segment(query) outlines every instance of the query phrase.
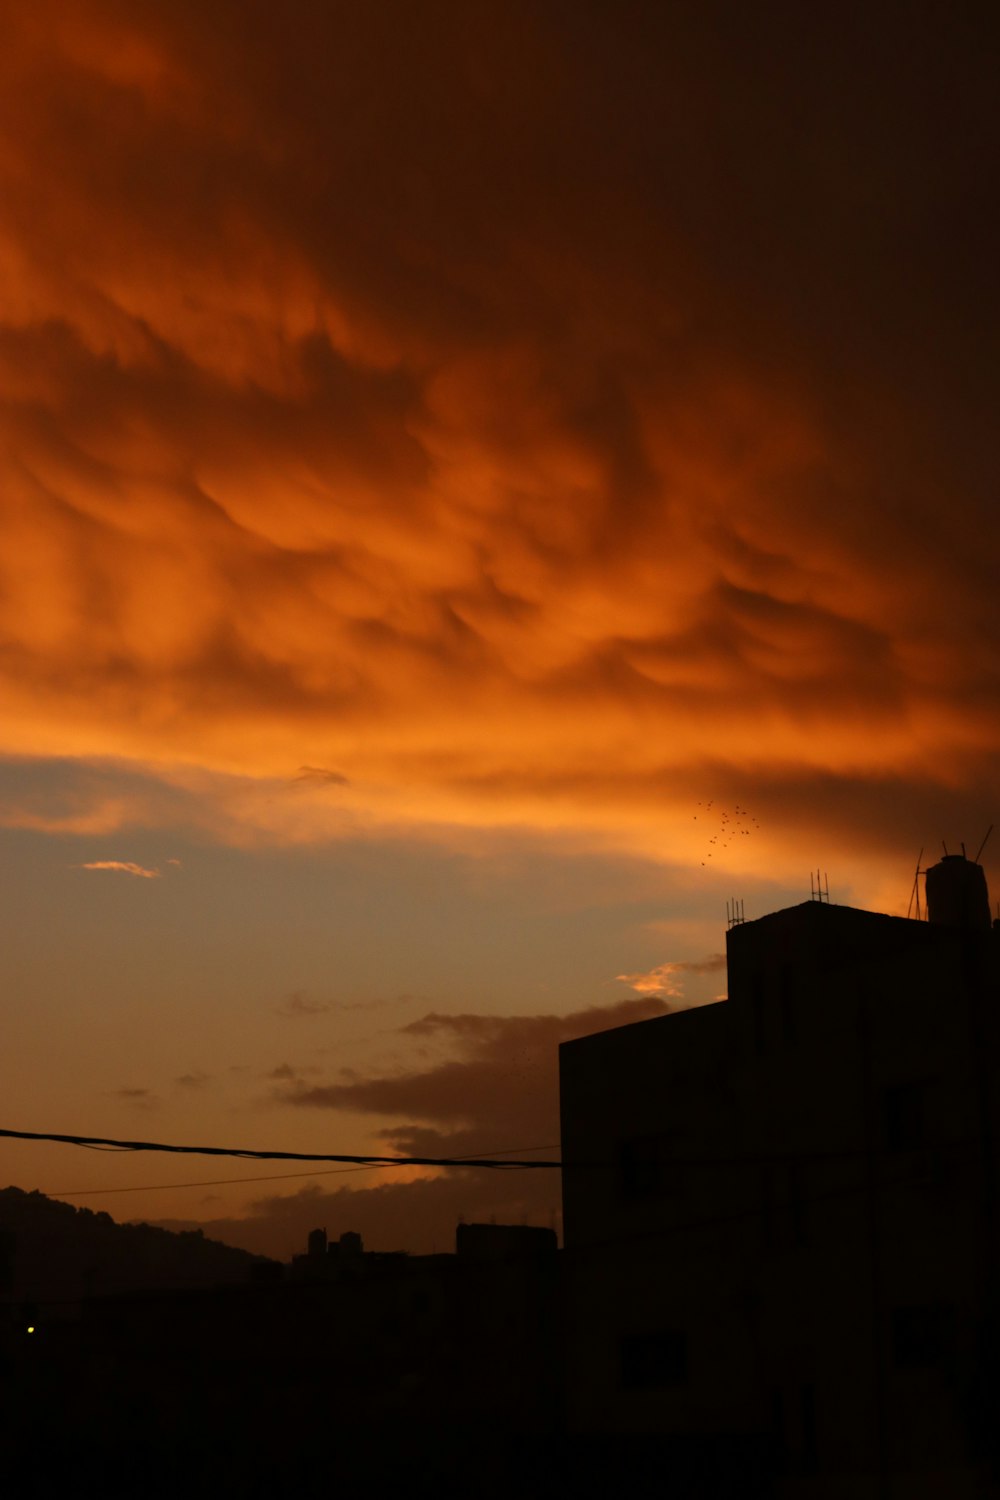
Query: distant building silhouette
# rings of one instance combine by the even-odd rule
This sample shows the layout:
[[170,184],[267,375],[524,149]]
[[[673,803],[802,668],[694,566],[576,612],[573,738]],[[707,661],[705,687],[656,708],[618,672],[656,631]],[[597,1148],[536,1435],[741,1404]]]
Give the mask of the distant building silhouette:
[[568,1326],[569,1421],[573,1429],[745,1442],[783,1475],[781,1495],[976,1496],[995,1492],[1000,1292],[997,1198],[1000,1133],[1000,933],[992,929],[983,870],[962,856],[950,856],[926,874],[930,921],[901,919],[815,901],[732,927],[728,935],[729,999],[562,1044],[560,1060]]
[[[518,1440],[542,1457],[563,1431],[563,1336],[559,1254],[552,1230],[490,1224],[458,1226],[455,1254],[416,1256],[365,1251],[359,1234],[349,1231],[331,1243],[324,1230],[314,1230],[285,1276],[247,1276],[241,1285],[89,1297],[75,1303],[70,1317],[42,1317],[41,1337],[27,1334],[28,1309],[19,1303],[0,1330],[0,1438],[35,1453],[53,1428],[73,1453],[81,1442],[113,1455],[126,1440],[151,1453],[228,1454],[219,1493],[233,1493],[229,1463],[237,1461],[245,1493],[284,1493],[289,1458],[336,1465],[337,1476],[380,1492],[405,1486],[408,1494],[449,1493],[460,1475],[481,1462],[484,1434],[501,1434],[511,1463]],[[265,1473],[279,1488],[259,1487]],[[426,1487],[415,1487],[414,1466]]]
[[293,1279],[335,1279],[341,1271],[359,1264],[364,1254],[362,1235],[352,1231],[343,1232],[337,1241],[329,1241],[326,1230],[319,1228],[311,1230],[307,1238],[307,1254],[293,1256],[290,1269]]

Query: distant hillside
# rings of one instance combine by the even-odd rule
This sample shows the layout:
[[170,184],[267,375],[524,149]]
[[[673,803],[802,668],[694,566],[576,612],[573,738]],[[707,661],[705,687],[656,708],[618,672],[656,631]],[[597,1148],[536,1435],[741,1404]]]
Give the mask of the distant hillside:
[[53,1201],[42,1194],[10,1187],[0,1191],[0,1298],[6,1300],[56,1301],[130,1290],[219,1285],[248,1280],[261,1258],[204,1237],[199,1229],[177,1233],[143,1224],[117,1224],[108,1214]]

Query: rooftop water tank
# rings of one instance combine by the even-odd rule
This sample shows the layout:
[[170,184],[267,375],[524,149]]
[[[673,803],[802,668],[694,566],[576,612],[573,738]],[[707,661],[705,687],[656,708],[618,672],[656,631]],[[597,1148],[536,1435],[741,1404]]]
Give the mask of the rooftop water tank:
[[946,854],[939,862],[926,871],[926,897],[929,922],[938,924],[977,930],[991,930],[990,904],[986,877],[981,865],[962,854]]

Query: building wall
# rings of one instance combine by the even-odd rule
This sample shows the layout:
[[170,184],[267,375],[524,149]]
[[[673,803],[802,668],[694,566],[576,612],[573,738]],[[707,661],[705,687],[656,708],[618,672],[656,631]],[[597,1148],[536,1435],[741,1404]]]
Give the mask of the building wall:
[[996,937],[811,903],[733,929],[729,936],[729,1001],[570,1042],[561,1049],[565,1238],[570,1304],[570,1419],[581,1430],[757,1434],[799,1476],[848,1475],[882,1496],[899,1470],[955,1474],[976,1457],[976,1412],[991,1357],[989,1329],[995,1301],[998,1000]]

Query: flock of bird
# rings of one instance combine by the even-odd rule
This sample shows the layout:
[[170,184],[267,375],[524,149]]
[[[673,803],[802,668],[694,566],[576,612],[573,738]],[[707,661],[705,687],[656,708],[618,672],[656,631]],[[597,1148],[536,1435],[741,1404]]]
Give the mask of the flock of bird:
[[[708,840],[706,858],[701,861],[703,868],[712,857],[713,853],[728,847],[734,838],[748,836],[759,827],[758,820],[745,808],[737,804],[731,811],[727,809],[712,813],[717,804],[714,799],[706,802],[698,802],[698,807],[703,810],[703,821],[716,827],[716,831]],[[699,820],[699,813],[694,813],[694,821]]]

